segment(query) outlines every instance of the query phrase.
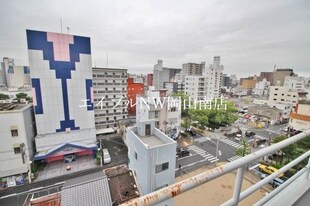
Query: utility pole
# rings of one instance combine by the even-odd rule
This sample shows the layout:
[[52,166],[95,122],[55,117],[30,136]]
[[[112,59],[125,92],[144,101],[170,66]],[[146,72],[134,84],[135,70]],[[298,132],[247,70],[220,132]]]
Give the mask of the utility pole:
[[103,157],[102,144],[102,140],[99,136],[100,145],[100,149],[101,155],[100,164],[102,168],[103,165]]

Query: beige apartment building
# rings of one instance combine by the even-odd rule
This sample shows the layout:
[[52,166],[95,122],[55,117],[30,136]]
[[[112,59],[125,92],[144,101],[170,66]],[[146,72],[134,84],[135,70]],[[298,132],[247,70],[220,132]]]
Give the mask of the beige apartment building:
[[296,107],[294,112],[291,113],[290,118],[289,125],[292,129],[300,131],[304,131],[305,130],[310,129],[310,101],[300,100],[302,101],[299,101]]

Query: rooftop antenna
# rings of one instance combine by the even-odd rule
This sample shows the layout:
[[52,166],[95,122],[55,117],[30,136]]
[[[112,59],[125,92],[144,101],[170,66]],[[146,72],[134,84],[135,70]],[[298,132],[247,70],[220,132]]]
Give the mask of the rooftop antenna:
[[62,18],[60,18],[60,21],[61,33],[63,33],[62,24]]
[[67,32],[69,35],[70,29],[70,27],[67,26]]

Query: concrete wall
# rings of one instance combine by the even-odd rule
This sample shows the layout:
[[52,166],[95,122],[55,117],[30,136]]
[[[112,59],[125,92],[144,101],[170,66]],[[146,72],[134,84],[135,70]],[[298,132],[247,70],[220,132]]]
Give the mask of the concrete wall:
[[[27,173],[29,166],[29,162],[32,158],[34,153],[33,149],[32,144],[35,134],[33,128],[33,124],[34,120],[31,114],[31,107],[29,104],[24,111],[4,111],[0,112],[0,132],[1,136],[0,153],[0,177],[10,176],[16,174]],[[22,151],[16,155],[14,152],[14,147],[19,147],[23,143],[25,144],[24,148],[25,154],[24,158],[26,163],[23,163],[22,155]],[[18,136],[12,137],[11,132],[11,127],[17,128],[18,132]]]

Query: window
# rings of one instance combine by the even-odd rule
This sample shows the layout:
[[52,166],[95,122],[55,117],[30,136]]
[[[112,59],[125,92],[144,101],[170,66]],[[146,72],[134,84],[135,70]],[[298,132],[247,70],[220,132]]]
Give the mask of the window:
[[106,120],[109,121],[109,117],[107,117]]
[[137,152],[134,151],[134,156],[136,160],[138,159]]
[[14,153],[16,154],[20,154],[21,152],[20,147],[14,147]]
[[106,109],[106,113],[109,113],[108,109],[107,111]]
[[278,90],[278,88],[275,88],[275,90]]
[[167,170],[169,167],[169,162],[164,163],[159,165],[156,165],[156,173],[157,173]]
[[14,137],[18,136],[18,130],[16,129],[11,129],[11,136]]

